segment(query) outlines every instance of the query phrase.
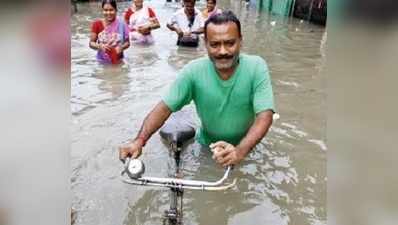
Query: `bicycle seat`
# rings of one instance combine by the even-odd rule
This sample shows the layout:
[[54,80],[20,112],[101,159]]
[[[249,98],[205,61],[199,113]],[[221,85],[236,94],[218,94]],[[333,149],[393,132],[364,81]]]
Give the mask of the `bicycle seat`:
[[191,125],[185,120],[178,115],[182,115],[181,114],[177,114],[176,116],[170,117],[162,127],[159,132],[159,133],[161,137],[168,145],[175,144],[178,148],[182,147],[184,143],[185,143],[191,139],[195,136],[195,130],[193,126]]

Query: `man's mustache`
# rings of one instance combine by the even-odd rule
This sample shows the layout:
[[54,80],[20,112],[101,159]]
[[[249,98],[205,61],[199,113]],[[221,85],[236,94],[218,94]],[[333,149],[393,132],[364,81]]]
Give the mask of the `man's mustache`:
[[219,60],[224,59],[231,59],[235,56],[233,55],[221,55],[219,56],[215,56],[215,59]]

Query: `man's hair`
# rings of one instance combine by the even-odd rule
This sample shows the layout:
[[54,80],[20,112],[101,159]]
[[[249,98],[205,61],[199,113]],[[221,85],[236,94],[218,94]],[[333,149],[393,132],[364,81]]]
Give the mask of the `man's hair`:
[[217,2],[216,0],[215,0],[206,0],[206,2],[212,1],[216,6]]
[[183,2],[191,2],[195,4],[196,2],[196,0],[183,0]]
[[238,29],[239,37],[241,37],[241,27],[239,19],[238,19],[232,11],[228,10],[226,11],[221,12],[223,13],[213,15],[205,22],[204,29],[204,35],[206,39],[207,37],[207,26],[212,23],[213,24],[217,25],[224,24],[230,22],[232,22],[236,24]]
[[116,0],[103,0],[102,3],[102,7],[103,9],[105,4],[110,4],[116,11],[117,9],[117,7]]

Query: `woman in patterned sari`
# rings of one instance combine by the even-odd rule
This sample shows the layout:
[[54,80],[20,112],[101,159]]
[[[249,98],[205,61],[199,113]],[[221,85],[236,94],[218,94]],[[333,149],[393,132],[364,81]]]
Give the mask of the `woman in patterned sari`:
[[116,15],[117,9],[116,0],[102,0],[102,7],[104,19],[99,19],[92,23],[91,28],[90,42],[89,45],[91,49],[97,50],[97,60],[102,64],[118,64],[122,62],[122,58],[124,57],[123,52],[126,49],[130,46],[128,34],[128,28],[124,21],[117,19]]

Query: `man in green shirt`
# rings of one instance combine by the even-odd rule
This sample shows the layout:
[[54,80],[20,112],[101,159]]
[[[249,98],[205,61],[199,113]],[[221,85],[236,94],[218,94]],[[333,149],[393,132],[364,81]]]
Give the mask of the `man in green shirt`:
[[239,54],[242,40],[240,22],[230,10],[210,18],[205,24],[205,43],[208,53],[208,57],[201,58],[193,61],[184,67],[170,89],[168,93],[147,116],[136,138],[120,149],[119,156],[122,161],[129,156],[135,158],[139,157],[146,142],[164,123],[172,112],[176,112],[193,100],[199,117],[202,123],[196,138],[199,143],[210,147],[214,152],[213,157],[221,166],[235,165],[242,161],[251,150],[266,134],[272,123],[272,118],[274,111],[273,94],[267,65],[261,57],[243,54]]

